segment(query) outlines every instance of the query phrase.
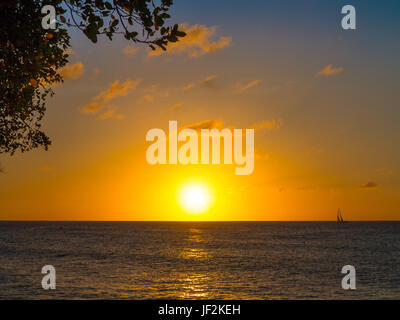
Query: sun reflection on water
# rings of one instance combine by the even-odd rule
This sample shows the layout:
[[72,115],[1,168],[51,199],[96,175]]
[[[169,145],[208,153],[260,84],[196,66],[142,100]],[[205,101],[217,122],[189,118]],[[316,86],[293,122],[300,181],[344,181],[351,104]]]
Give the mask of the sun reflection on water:
[[190,228],[187,232],[186,242],[182,250],[179,255],[180,258],[186,260],[188,266],[190,266],[190,262],[203,264],[204,272],[198,272],[193,273],[191,272],[182,274],[182,277],[179,282],[181,282],[179,298],[202,299],[210,298],[210,290],[209,285],[213,282],[208,271],[207,263],[212,257],[211,252],[203,245],[206,241],[203,234],[203,230],[196,228]]
[[205,240],[201,234],[203,232],[199,229],[198,229],[193,228],[189,229],[190,234],[189,234],[187,239],[186,240],[190,242],[200,243],[204,243],[205,241]]
[[208,260],[212,257],[211,256],[208,251],[204,250],[206,249],[192,248],[186,248],[181,252],[180,256],[182,259],[193,260],[198,260],[196,261],[203,260]]
[[201,273],[193,273],[195,274],[190,274],[182,280],[182,285],[181,290],[182,290],[179,296],[181,298],[210,298],[209,289],[209,283],[211,283],[210,277],[205,274]]

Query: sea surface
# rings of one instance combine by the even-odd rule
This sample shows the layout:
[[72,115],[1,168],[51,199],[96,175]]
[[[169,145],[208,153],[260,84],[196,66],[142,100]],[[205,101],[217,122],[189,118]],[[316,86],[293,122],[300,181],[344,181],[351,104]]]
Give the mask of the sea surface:
[[[400,299],[400,222],[351,222],[340,225],[333,222],[0,222],[0,299]],[[343,290],[341,285],[342,277],[341,270],[344,265],[353,265],[356,269],[356,290]],[[56,269],[56,290],[44,290],[41,285],[42,277],[41,269],[45,265],[53,265]]]

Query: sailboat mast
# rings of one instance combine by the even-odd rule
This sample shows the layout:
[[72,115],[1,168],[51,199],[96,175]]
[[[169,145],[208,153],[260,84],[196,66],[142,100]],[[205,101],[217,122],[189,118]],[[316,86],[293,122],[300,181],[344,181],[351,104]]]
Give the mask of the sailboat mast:
[[341,211],[340,207],[339,209],[338,207],[337,216],[337,223],[345,223],[342,216]]

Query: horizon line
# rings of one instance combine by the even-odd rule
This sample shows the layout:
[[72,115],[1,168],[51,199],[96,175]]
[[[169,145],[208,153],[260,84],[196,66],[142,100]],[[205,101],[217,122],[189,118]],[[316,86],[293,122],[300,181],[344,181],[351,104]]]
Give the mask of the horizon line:
[[[18,220],[0,219],[0,223],[3,222],[334,222],[338,222],[335,220],[48,220],[44,219],[26,220]],[[347,220],[344,222],[400,222],[400,219],[396,220]]]

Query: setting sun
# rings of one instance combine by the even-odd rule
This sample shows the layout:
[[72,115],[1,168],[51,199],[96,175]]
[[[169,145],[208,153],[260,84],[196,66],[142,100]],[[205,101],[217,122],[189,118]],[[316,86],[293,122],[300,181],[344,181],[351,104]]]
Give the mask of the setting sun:
[[211,200],[211,196],[208,188],[203,185],[197,184],[190,184],[192,185],[187,185],[183,187],[180,191],[179,196],[179,200],[180,204],[185,211],[192,214],[197,214],[204,213],[210,206]]

